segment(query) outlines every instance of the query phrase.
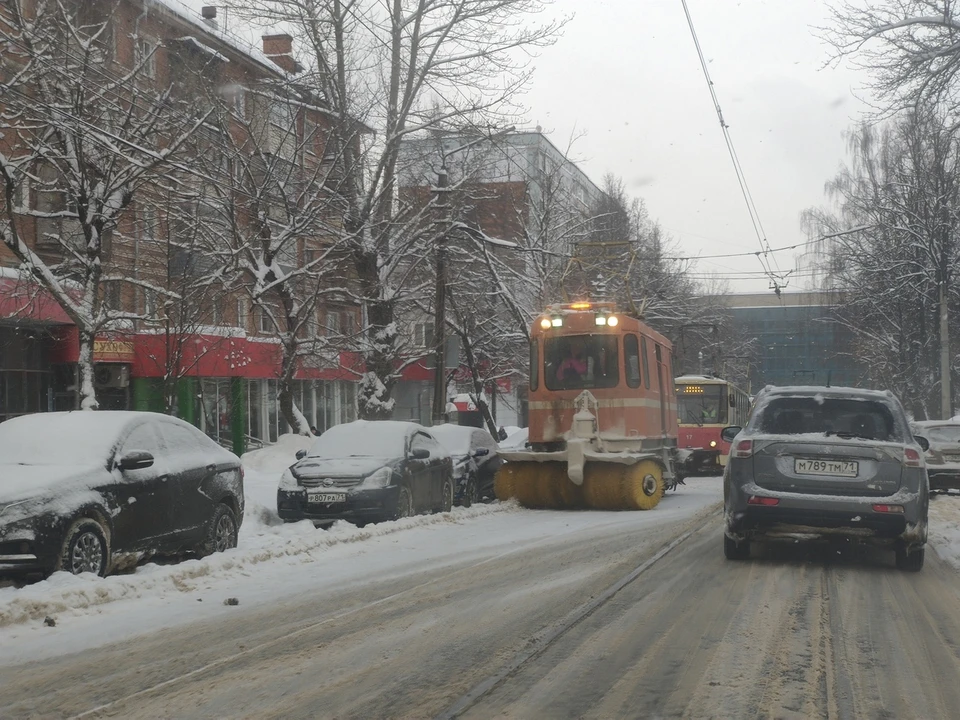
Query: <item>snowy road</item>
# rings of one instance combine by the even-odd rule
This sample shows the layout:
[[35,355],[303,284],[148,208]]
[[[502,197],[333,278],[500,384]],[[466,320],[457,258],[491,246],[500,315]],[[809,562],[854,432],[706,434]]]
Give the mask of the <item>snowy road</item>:
[[[238,607],[222,606],[222,584],[205,590],[202,604],[189,592],[144,609],[144,601],[115,604],[107,613],[67,616],[53,628],[22,627],[0,638],[0,713],[4,717],[69,717],[97,709],[89,717],[324,717],[353,718],[462,716],[471,718],[760,717],[953,717],[960,706],[960,576],[931,552],[921,574],[898,573],[884,552],[766,551],[747,563],[724,562],[720,548],[719,481],[701,480],[673,495],[651,513],[554,513],[507,510],[452,523],[414,527],[333,548],[295,565],[250,570],[228,589],[242,601]],[[141,621],[140,636],[104,646],[107,626],[128,627]],[[672,543],[672,549],[657,562],[649,562]]]

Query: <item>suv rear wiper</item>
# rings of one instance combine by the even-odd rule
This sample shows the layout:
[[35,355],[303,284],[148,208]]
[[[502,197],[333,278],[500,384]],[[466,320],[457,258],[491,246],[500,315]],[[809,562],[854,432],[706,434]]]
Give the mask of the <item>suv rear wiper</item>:
[[852,432],[829,430],[825,432],[825,436],[830,436],[835,435],[843,439],[851,439],[855,438],[871,440],[875,440],[876,438],[870,435],[865,435]]

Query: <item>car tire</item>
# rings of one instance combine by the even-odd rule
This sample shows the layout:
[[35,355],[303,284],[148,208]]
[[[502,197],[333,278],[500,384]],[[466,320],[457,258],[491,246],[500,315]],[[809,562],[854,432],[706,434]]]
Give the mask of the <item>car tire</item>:
[[921,570],[924,564],[925,549],[921,547],[908,553],[906,546],[901,545],[896,548],[896,567],[900,570],[910,572],[917,572]]
[[221,502],[216,507],[207,528],[206,536],[202,544],[197,548],[196,552],[199,557],[205,557],[220,552],[237,547],[238,535],[238,527],[235,515],[232,509]]
[[478,495],[477,481],[474,475],[470,474],[467,478],[462,500],[461,501],[461,505],[466,508],[470,507],[479,500]]
[[749,541],[744,541],[738,542],[724,535],[724,555],[727,560],[745,560],[749,558],[750,550],[750,545]]
[[85,572],[91,572],[101,577],[105,577],[110,568],[111,556],[107,535],[100,523],[90,518],[79,518],[72,523],[66,531],[54,570],[68,572],[75,575]]
[[414,508],[412,491],[408,487],[401,485],[397,497],[397,503],[394,515],[394,519],[399,519],[407,517],[411,517],[414,513]]
[[437,508],[435,512],[451,512],[453,505],[453,481],[451,477],[445,477],[441,486],[441,505]]

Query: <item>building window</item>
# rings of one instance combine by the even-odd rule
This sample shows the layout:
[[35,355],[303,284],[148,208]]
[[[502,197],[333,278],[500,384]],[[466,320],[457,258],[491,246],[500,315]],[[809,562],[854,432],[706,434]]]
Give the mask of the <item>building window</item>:
[[274,329],[274,325],[268,313],[260,306],[257,307],[258,327],[259,331],[264,334],[268,334],[272,333]]
[[103,302],[106,308],[113,311],[121,311],[121,285],[119,281],[107,281],[103,283]]
[[237,327],[247,330],[247,309],[246,300],[243,298],[237,298]]
[[153,242],[157,235],[157,229],[156,208],[150,205],[144,205],[139,209],[140,227],[140,234],[141,240],[147,243]]
[[14,211],[22,213],[29,211],[29,178],[25,173],[21,178],[20,182],[16,186],[14,192]]
[[135,41],[135,61],[144,76],[152,79],[156,77],[156,52],[157,46],[156,42],[150,39],[137,37]]
[[416,323],[413,327],[413,332],[414,344],[418,347],[428,349],[432,349],[434,344],[433,339],[433,334],[434,328],[432,323]]
[[346,336],[353,336],[356,332],[355,313],[351,310],[344,310],[341,315],[341,333]]
[[326,328],[329,335],[336,335],[341,332],[340,313],[339,311],[329,310],[326,316]]
[[306,153],[317,156],[318,134],[318,125],[315,119],[308,114],[304,115],[304,148]]
[[223,296],[216,292],[210,297],[211,315],[212,326],[221,326],[223,323]]
[[318,310],[313,310],[308,317],[306,321],[306,334],[309,339],[316,339],[320,333],[320,321],[318,315]]
[[157,318],[157,291],[151,288],[142,288],[143,298],[143,314],[146,320],[151,320]]
[[246,90],[241,86],[235,86],[233,93],[233,109],[236,117],[242,120],[246,115]]

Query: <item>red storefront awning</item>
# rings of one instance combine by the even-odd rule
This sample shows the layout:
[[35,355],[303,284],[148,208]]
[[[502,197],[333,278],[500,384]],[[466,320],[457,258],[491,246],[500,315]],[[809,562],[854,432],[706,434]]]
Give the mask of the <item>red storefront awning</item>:
[[52,295],[31,278],[0,276],[0,320],[9,320],[28,323],[58,325],[71,325],[72,321]]

